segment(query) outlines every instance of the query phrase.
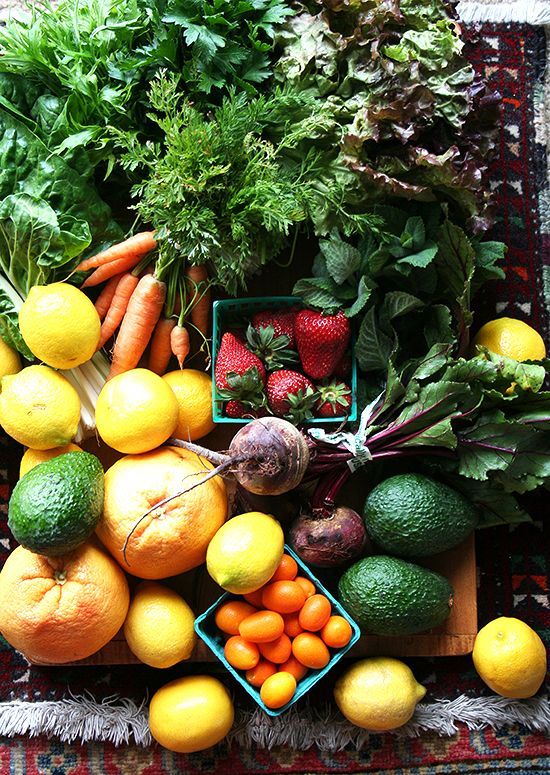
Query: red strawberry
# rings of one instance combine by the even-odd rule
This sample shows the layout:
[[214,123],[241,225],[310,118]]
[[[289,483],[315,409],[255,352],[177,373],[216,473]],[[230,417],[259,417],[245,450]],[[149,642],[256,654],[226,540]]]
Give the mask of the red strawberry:
[[268,310],[260,311],[253,316],[252,321],[253,327],[257,330],[271,326],[274,331],[274,335],[277,337],[284,335],[288,336],[288,342],[286,346],[290,349],[295,348],[295,335],[294,330],[295,320],[298,313],[298,309],[290,308],[292,309]]
[[267,410],[263,407],[257,408],[253,408],[246,402],[234,399],[227,402],[225,406],[225,416],[237,419],[262,417],[267,415]]
[[343,416],[348,414],[352,403],[351,389],[343,382],[332,381],[322,385],[318,385],[317,389],[320,395],[315,407],[317,417],[322,417],[329,418]]
[[261,383],[265,385],[266,374],[265,369],[260,359],[246,348],[243,342],[231,332],[226,332],[222,337],[216,360],[215,371],[215,381],[218,389],[231,389],[235,390],[236,386],[228,381],[228,374],[235,374],[242,377],[256,368]]
[[348,347],[351,332],[349,322],[342,310],[335,315],[323,315],[319,312],[311,310],[301,310],[296,317],[295,328],[296,342],[302,365],[306,374],[314,379],[323,379],[331,375]]
[[352,362],[351,353],[348,352],[344,354],[334,369],[333,376],[342,379],[346,379],[350,377],[352,370]]
[[296,424],[313,416],[312,409],[318,397],[315,387],[311,381],[304,375],[294,371],[282,369],[271,373],[267,382],[267,398],[270,409],[276,416],[285,417],[292,420]]

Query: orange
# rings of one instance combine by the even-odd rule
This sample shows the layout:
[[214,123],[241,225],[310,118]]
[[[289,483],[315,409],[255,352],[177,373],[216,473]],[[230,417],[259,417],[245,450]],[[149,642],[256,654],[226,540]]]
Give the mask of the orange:
[[298,566],[294,558],[287,554],[283,554],[279,565],[270,580],[272,582],[282,580],[294,580],[298,572]]
[[[213,466],[192,452],[172,447],[163,447],[156,450],[138,455],[126,455],[106,471],[104,513],[96,531],[101,541],[125,570],[143,579],[161,579],[185,572],[204,563],[209,542],[225,521],[227,514],[227,496],[224,481],[219,477],[214,477],[153,511],[139,521],[155,504],[189,486],[196,485]],[[125,555],[123,550],[126,540],[127,544]]]
[[276,666],[272,663],[261,658],[256,667],[246,671],[246,681],[256,688],[260,688],[266,679],[277,672]]
[[272,709],[277,709],[288,703],[292,698],[296,690],[296,680],[293,675],[287,672],[277,672],[265,680],[260,690],[260,695],[262,700],[266,706]]
[[225,657],[231,666],[237,669],[244,670],[249,670],[257,666],[260,659],[260,653],[256,644],[248,642],[239,636],[231,636],[225,644],[224,651]]
[[352,628],[348,621],[342,616],[336,615],[330,617],[327,622],[322,628],[319,634],[326,645],[333,648],[342,648],[348,644],[352,636]]
[[308,669],[302,664],[292,655],[287,661],[279,666],[279,671],[287,672],[294,676],[297,682],[301,680],[307,673]]
[[301,664],[313,669],[320,669],[325,667],[330,660],[330,654],[326,646],[318,636],[309,632],[305,632],[298,635],[292,642],[292,653]]
[[215,617],[215,622],[218,628],[223,632],[232,635],[239,635],[239,624],[246,618],[257,611],[255,607],[243,601],[235,600],[231,600],[223,604],[216,610]]
[[294,581],[283,580],[268,583],[264,588],[262,596],[262,600],[264,607],[270,610],[285,614],[294,612],[300,610],[304,604],[306,599],[306,594],[300,586]]
[[243,595],[244,600],[253,606],[257,608],[263,608],[262,597],[264,588],[263,586],[253,592]]
[[304,630],[315,631],[321,630],[328,621],[331,615],[331,603],[324,595],[316,594],[307,599],[299,613],[299,624]]
[[283,634],[284,626],[284,621],[281,615],[275,612],[263,610],[252,614],[243,620],[239,626],[239,634],[247,640],[256,643],[265,643],[274,641]]
[[129,605],[129,592],[125,574],[109,555],[88,541],[66,555],[49,558],[31,552],[20,546],[9,555],[0,574],[0,631],[7,641],[31,661],[47,664],[59,664],[86,658],[100,649],[114,636],[124,623]]
[[292,652],[292,646],[289,637],[284,633],[275,640],[267,643],[262,643],[258,644],[259,651],[264,658],[277,664],[282,664],[288,660]]
[[284,631],[289,637],[293,638],[304,631],[299,622],[299,612],[295,612],[290,614],[286,614],[283,616],[284,624]]
[[294,580],[303,590],[305,593],[307,599],[312,596],[316,593],[316,589],[314,585],[307,577],[297,576]]

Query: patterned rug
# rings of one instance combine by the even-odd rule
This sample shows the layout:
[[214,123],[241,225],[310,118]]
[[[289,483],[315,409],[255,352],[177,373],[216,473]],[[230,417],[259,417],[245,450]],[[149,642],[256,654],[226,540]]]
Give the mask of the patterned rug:
[[[218,746],[215,750],[185,758],[154,747],[143,748],[131,743],[117,748],[112,744],[61,742],[54,739],[21,737],[4,738],[0,747],[0,773],[83,775],[89,773],[163,775],[170,773],[276,773],[369,772],[420,775],[467,773],[541,773],[550,771],[550,744],[547,736],[520,726],[501,725],[496,728],[470,729],[460,724],[458,732],[445,739],[429,732],[414,738],[370,735],[359,751],[350,746],[341,751],[296,751],[287,746],[266,751],[250,740],[247,745]],[[478,310],[478,323],[496,312],[524,318],[548,336],[549,308],[544,278],[550,276],[549,227],[542,84],[545,53],[544,30],[524,25],[485,25],[481,31],[469,30],[468,57],[503,96],[503,116],[498,157],[493,164],[491,178],[500,215],[493,235],[509,245],[507,281],[495,285]],[[541,519],[509,530],[501,528],[478,533],[477,544],[479,567],[479,625],[499,615],[517,615],[531,624],[550,645],[550,612],[547,581],[550,571],[550,525],[542,519],[547,507],[543,498],[531,497],[530,510]],[[89,691],[100,701],[115,695],[134,701],[138,706],[161,684],[178,675],[178,669],[160,673],[139,667],[58,669],[30,667],[22,657],[0,643],[0,702],[19,700],[34,703],[58,700]],[[473,669],[470,658],[409,661],[419,680],[427,686],[431,698],[478,697],[489,694]],[[3,462],[0,483],[3,519],[0,525],[0,563],[11,549],[5,518],[10,481],[14,482],[20,450],[3,439],[0,455]],[[329,691],[321,685],[311,702],[323,706],[329,699]],[[250,707],[233,685],[237,704],[245,714]],[[298,704],[298,712],[306,715],[306,706]]]

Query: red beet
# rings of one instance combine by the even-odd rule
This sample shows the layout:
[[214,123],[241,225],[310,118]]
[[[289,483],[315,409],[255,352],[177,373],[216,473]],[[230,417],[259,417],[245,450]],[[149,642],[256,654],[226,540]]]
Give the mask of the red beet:
[[345,506],[338,506],[331,513],[321,512],[318,517],[302,513],[294,523],[290,532],[290,543],[293,549],[307,564],[318,567],[337,567],[369,553],[371,549],[363,520],[357,512]]

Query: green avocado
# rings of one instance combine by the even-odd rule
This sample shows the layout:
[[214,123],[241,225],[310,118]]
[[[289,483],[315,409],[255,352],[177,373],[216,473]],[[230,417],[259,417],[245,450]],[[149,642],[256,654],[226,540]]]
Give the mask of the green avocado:
[[403,557],[424,557],[447,550],[461,542],[475,529],[478,519],[478,512],[472,503],[460,493],[442,483],[421,474],[406,473],[393,476],[383,481],[372,490],[366,501],[364,511],[365,526],[371,538],[383,552]]
[[380,555],[363,558],[349,568],[342,576],[339,583],[339,595],[342,605],[365,631],[372,634],[387,636],[394,635],[408,635],[424,631],[441,625],[448,617],[453,601],[453,588],[447,579],[439,574],[398,558]]
[[93,533],[102,513],[104,494],[104,473],[99,459],[90,453],[77,451],[64,454],[37,465],[21,478],[14,488],[8,507],[8,525],[17,541],[31,551],[48,556],[60,555],[72,550],[82,543]]

